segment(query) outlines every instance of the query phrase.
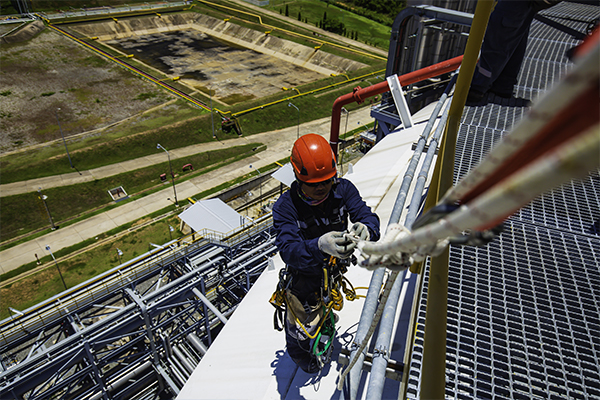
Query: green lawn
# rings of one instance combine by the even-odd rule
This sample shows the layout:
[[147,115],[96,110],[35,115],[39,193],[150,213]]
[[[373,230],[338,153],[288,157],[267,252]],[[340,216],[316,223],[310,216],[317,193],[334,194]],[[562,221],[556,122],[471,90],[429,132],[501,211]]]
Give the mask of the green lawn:
[[[72,287],[89,279],[118,265],[119,261],[116,250],[118,247],[123,253],[121,262],[131,259],[152,249],[149,243],[163,243],[182,236],[181,232],[177,229],[179,225],[179,218],[172,216],[145,227],[140,228],[134,232],[125,235],[110,243],[99,246],[73,257],[58,264],[68,287]],[[0,290],[0,320],[8,317],[8,307],[12,307],[18,310],[24,310],[65,290],[56,269],[51,264],[50,267],[18,281]],[[101,240],[114,235],[138,224],[143,221],[133,221],[101,235],[94,239],[89,239],[76,245],[56,251],[54,255],[59,258],[94,244],[97,240]],[[202,199],[212,195],[225,188],[233,186],[246,180],[252,172],[198,194],[193,198]],[[35,261],[17,269],[1,275],[0,281],[7,280],[38,267]],[[164,215],[174,207],[170,206],[147,216],[146,220]],[[263,171],[269,171],[288,161],[287,158],[264,167]],[[52,262],[50,255],[40,258],[43,263],[47,265]],[[175,228],[175,232],[169,235],[169,225]]]
[[[46,202],[55,223],[74,217],[89,210],[109,204],[113,201],[107,191],[121,185],[130,196],[150,188],[162,188],[159,177],[163,173],[169,174],[169,166],[167,162],[131,172],[76,185],[48,189],[43,191],[47,198]],[[2,211],[0,215],[0,236],[3,241],[49,225],[47,214],[43,204],[39,198],[37,192],[2,197]],[[173,170],[179,175],[178,180],[184,179],[188,175],[196,174],[203,168],[216,165],[220,162],[242,158],[255,154],[252,149],[258,147],[261,143],[251,143],[243,146],[238,146],[194,155],[177,159],[172,161]],[[197,172],[181,172],[182,166],[190,162]]]
[[287,5],[290,18],[297,18],[300,12],[302,20],[307,19],[309,24],[316,25],[317,21],[323,19],[325,12],[327,15],[327,19],[336,19],[345,24],[347,32],[352,30],[358,32],[358,41],[365,42],[383,49],[388,49],[391,32],[391,28],[340,8],[323,1],[313,0],[282,1],[278,0],[273,2],[266,8],[276,12],[281,12],[285,16],[285,10]]
[[[103,139],[101,143],[94,145],[92,140],[86,142],[87,146],[81,149],[76,146],[72,146],[69,151],[73,165],[76,169],[81,171],[157,153],[156,144],[159,143],[168,149],[173,149],[214,140],[210,128],[210,115],[205,116],[192,118],[182,122],[147,131],[142,134],[118,138],[108,142]],[[72,172],[62,142],[55,145],[4,157],[1,160],[2,184]],[[152,125],[158,125],[163,118],[152,121]]]
[[[86,170],[157,153],[156,142],[170,150],[213,140],[210,115],[201,113],[199,109],[191,107],[181,99],[176,103],[134,118],[130,121],[109,128],[100,135],[70,142],[68,146],[73,164],[77,170]],[[321,92],[269,105],[274,101],[296,95],[293,91],[283,92],[264,98],[237,104],[229,109],[233,112],[241,112],[262,105],[266,106],[238,117],[244,136],[287,127],[330,116],[333,103],[339,96],[346,94],[359,85],[364,87],[377,80],[370,77],[371,82],[363,81],[350,82]],[[136,193],[156,185],[159,174],[168,171],[165,163],[151,168],[71,187],[45,190],[54,220],[58,222],[111,202],[106,190],[122,185],[128,193]],[[58,142],[41,148],[0,158],[2,184],[72,172],[62,143]],[[0,216],[0,235],[3,241],[41,228],[48,224],[43,206],[36,192],[3,198]],[[319,1],[305,1],[288,2],[291,11],[312,12],[320,18],[326,10],[329,18],[343,18],[349,29],[369,29],[373,38],[378,36],[383,40],[386,27]],[[301,93],[337,82],[346,82],[344,77],[326,77],[318,81],[299,87]],[[371,59],[369,68],[349,74],[350,78],[385,69],[385,61]],[[181,164],[192,163],[197,169],[204,165],[202,160],[177,160]],[[218,138],[234,136],[220,131],[219,117],[215,117]],[[359,107],[354,103],[345,107],[350,111]],[[301,112],[287,105],[292,102]],[[233,155],[221,155],[214,158],[227,158]]]
[[[116,249],[120,249],[124,253],[121,257],[121,263],[154,249],[149,243],[165,243],[182,235],[178,229],[179,219],[174,216],[162,220],[129,234],[125,235],[114,241],[100,246],[58,264],[68,288],[75,286],[119,265],[119,260]],[[63,291],[64,287],[57,270],[49,256],[41,260],[50,267],[1,289],[0,290],[0,320],[8,317],[8,306],[20,310],[24,310],[41,302]],[[176,229],[170,236],[169,225]]]

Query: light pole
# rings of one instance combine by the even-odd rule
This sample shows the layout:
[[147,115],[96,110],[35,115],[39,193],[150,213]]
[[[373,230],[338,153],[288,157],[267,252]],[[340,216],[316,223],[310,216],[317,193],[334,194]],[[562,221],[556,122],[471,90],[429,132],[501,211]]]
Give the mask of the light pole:
[[123,252],[119,249],[118,248],[116,249],[117,251],[118,258],[119,262],[119,266],[122,262],[121,261],[121,257],[123,254]]
[[259,188],[260,204],[261,209],[262,207],[262,184],[261,186],[262,180],[262,175],[258,169],[252,166],[254,165],[250,164],[249,167],[254,169],[258,172],[259,176]]
[[288,104],[288,107],[293,107],[297,110],[298,114],[297,131],[297,139],[299,139],[299,117],[300,113],[298,107],[297,107],[293,104],[290,101]]
[[55,117],[56,117],[59,128],[60,133],[63,141],[70,165],[70,166],[73,170],[74,167],[71,160],[66,143],[62,130],[58,116],[58,111],[60,111],[60,108],[58,108],[55,113]]
[[50,253],[53,260],[54,260],[56,267],[58,271],[64,287],[66,291],[67,289],[67,287],[61,272],[56,260],[53,254],[49,245],[46,245],[45,249]]
[[41,199],[43,203],[48,216],[49,221],[51,225],[51,230],[55,230],[57,229],[56,226],[55,226],[48,207],[46,202],[47,196],[42,194],[41,192],[41,188],[39,188],[38,191],[39,198]]
[[211,118],[212,134],[214,140],[216,137],[214,127],[214,112],[212,104],[212,84],[211,87],[209,89],[210,102],[211,114]]
[[344,139],[347,132],[347,128],[349,115],[349,111],[343,107],[342,106],[341,111],[346,114],[346,122],[345,124]]
[[174,180],[174,176],[171,165],[170,159],[170,155],[168,151],[162,146],[159,144],[157,144],[157,149],[161,149],[165,151],[167,153],[170,171],[170,172],[172,179],[172,184],[174,192],[175,203],[178,208],[178,206],[177,196],[176,192]]
[[358,121],[357,123],[358,125],[362,125],[362,127],[364,127],[368,134],[369,130],[370,132],[370,128],[369,128],[365,125],[360,123],[362,122]]

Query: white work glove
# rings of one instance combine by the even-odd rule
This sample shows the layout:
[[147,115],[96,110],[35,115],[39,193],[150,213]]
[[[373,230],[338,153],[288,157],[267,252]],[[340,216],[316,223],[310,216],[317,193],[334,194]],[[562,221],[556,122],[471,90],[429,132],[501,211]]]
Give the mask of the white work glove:
[[349,231],[349,233],[355,236],[361,240],[369,241],[370,235],[368,228],[364,223],[357,222],[352,225],[352,226]]
[[342,232],[333,231],[325,234],[320,237],[318,241],[318,246],[321,251],[332,256],[343,259],[347,258],[351,256],[356,246],[356,243],[345,238]]
[[[396,253],[381,255],[372,255],[368,256],[363,253],[366,257],[360,262],[360,266],[372,271],[380,267],[384,266],[393,271],[400,271],[409,267],[413,263],[413,259],[407,254],[398,252]],[[392,224],[388,226],[386,234],[378,243],[389,243],[395,240],[406,236],[410,234],[410,231],[401,224]],[[359,246],[361,253],[366,242],[362,242]]]

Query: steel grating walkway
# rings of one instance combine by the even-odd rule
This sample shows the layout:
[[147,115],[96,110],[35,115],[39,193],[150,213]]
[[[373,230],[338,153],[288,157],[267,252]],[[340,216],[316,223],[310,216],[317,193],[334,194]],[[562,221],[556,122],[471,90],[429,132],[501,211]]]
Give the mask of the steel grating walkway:
[[[446,368],[446,399],[600,399],[600,174],[596,170],[586,178],[566,184],[540,197],[510,217],[501,236],[484,248],[452,247],[450,252]],[[535,99],[571,67],[563,54],[578,42],[568,35],[534,20],[528,50],[521,72],[516,99],[507,100],[490,97],[486,106],[466,108],[458,138],[455,166],[455,179],[459,179],[473,167],[527,110],[522,99]],[[419,391],[429,270],[427,265],[422,292],[419,298],[416,333],[410,365],[407,398],[417,398]],[[590,21],[600,17],[600,7],[563,2],[542,14],[581,32],[585,30]]]

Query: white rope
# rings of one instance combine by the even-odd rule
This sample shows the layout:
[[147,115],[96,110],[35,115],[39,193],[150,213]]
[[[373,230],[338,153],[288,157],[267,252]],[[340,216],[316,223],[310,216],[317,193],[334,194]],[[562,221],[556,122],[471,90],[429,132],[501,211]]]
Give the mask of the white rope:
[[384,287],[380,301],[368,331],[357,350],[354,357],[346,368],[340,371],[337,385],[337,389],[341,391],[343,387],[346,377],[353,367],[366,347],[378,324],[383,312],[393,285],[397,277],[401,270],[398,269],[391,272]]
[[459,236],[464,231],[471,230],[475,231],[488,229],[490,224],[499,222],[541,194],[576,177],[584,175],[600,166],[598,151],[600,147],[600,125],[597,124],[559,148],[525,168],[517,174],[503,181],[474,200],[435,222],[417,229],[409,234],[399,228],[391,231],[396,233],[396,237],[386,237],[386,241],[376,242],[359,242],[358,247],[366,257],[360,265],[369,269],[376,265],[385,265],[386,254],[390,263],[400,255],[414,257],[417,253],[420,257],[425,253],[423,249],[431,248],[438,252],[448,238]]
[[454,203],[496,171],[498,167],[527,142],[535,136],[548,122],[554,116],[567,106],[579,96],[593,85],[597,85],[598,77],[600,73],[599,63],[600,57],[600,46],[597,46],[578,62],[577,67],[560,80],[553,90],[548,91],[543,97],[539,99],[531,110],[493,150],[453,188],[447,192],[441,202],[447,204]]
[[[567,141],[556,149],[531,163],[466,204],[438,220],[411,232],[399,223],[388,226],[386,234],[379,242],[364,242],[351,235],[346,236],[355,242],[364,257],[359,266],[372,270],[385,266],[392,270],[386,284],[372,323],[349,365],[340,372],[337,389],[342,391],[346,376],[354,366],[367,345],[382,315],[392,287],[399,273],[416,261],[422,261],[428,256],[438,256],[449,243],[449,238],[460,236],[465,231],[479,231],[491,228],[541,194],[563,183],[600,167],[598,152],[600,148],[600,124],[597,124]],[[552,116],[567,106],[593,84],[597,84],[599,73],[600,46],[596,46],[568,76],[560,82],[556,88],[546,95],[503,141],[473,170],[455,187],[448,191],[441,203],[453,204],[495,172],[501,164],[543,129]]]

